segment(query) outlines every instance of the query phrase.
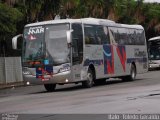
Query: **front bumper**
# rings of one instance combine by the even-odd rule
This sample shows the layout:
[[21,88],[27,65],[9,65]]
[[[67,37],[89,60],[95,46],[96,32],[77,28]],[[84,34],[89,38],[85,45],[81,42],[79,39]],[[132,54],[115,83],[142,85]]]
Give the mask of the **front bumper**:
[[67,72],[58,73],[51,76],[52,75],[47,75],[43,77],[46,79],[42,80],[41,78],[36,78],[36,76],[34,75],[23,75],[23,76],[25,83],[29,82],[31,84],[52,84],[50,83],[55,84],[63,84],[72,83],[73,82],[72,79],[71,75],[71,71],[65,71]]
[[160,64],[149,64],[149,70],[160,69]]

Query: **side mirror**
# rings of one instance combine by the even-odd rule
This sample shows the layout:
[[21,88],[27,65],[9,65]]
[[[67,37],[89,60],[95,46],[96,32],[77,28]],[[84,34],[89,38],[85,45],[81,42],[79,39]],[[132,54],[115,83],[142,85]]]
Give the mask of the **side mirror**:
[[18,35],[12,38],[12,47],[13,49],[17,49],[17,41],[19,37],[23,37],[23,35],[21,34]]
[[71,32],[72,34],[73,30],[68,30],[70,31],[66,31],[67,39],[67,43],[70,44],[71,44],[71,38],[72,40]]

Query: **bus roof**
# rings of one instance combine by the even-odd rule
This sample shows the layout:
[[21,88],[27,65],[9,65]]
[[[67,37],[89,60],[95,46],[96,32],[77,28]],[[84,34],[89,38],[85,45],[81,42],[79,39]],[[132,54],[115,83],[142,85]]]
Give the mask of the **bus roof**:
[[152,41],[155,40],[160,39],[160,36],[156,36],[158,37],[153,37],[148,40],[148,41]]
[[140,25],[134,25],[122,24],[116,23],[113,21],[106,19],[90,18],[83,18],[79,19],[64,19],[54,20],[39,22],[28,24],[24,27],[31,27],[41,25],[53,24],[64,23],[68,23],[81,22],[85,24],[89,24],[102,25],[112,26],[121,27],[128,28],[141,29],[145,29]]

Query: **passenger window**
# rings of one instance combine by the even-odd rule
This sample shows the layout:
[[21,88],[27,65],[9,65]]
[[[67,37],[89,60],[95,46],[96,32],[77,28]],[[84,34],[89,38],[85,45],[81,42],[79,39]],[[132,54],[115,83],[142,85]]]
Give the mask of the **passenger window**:
[[84,27],[85,39],[85,43],[88,44],[98,44],[98,41],[96,37],[96,27],[92,25],[85,25]]
[[98,44],[109,44],[110,43],[109,39],[108,28],[104,26],[97,26],[96,32],[97,34],[96,35],[98,42]]
[[109,39],[108,28],[104,26],[96,25],[86,25],[84,26],[85,40],[85,44],[100,45],[104,44],[108,44],[110,43]]

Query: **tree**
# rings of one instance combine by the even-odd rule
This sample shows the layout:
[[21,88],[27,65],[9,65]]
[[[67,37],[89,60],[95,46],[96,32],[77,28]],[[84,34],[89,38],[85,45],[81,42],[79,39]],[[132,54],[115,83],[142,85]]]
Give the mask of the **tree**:
[[17,8],[12,8],[8,6],[5,4],[0,3],[0,28],[1,28],[0,30],[0,34],[6,36],[10,34],[11,35],[15,34],[16,32],[16,24],[23,18],[23,14],[16,9]]
[[[17,24],[23,17],[22,13],[17,10],[16,8],[12,8],[5,4],[0,3],[0,26],[1,30],[0,28],[0,34],[3,36],[0,36],[1,47],[4,46],[5,46],[6,49],[6,45],[5,45],[7,40],[9,40],[9,38],[15,34],[17,30],[16,27]],[[4,51],[3,52],[4,54]]]
[[73,18],[78,15],[76,15],[77,11],[76,13],[77,9],[76,9],[80,3],[80,0],[60,0],[60,7],[59,11],[62,18],[73,17]]
[[90,17],[108,19],[121,23],[130,24],[141,24],[145,28],[147,35],[146,33],[147,39],[156,35],[160,35],[160,4],[156,3],[146,3],[142,2],[145,0],[0,0],[0,27],[1,41],[3,40],[10,39],[12,35],[18,33],[22,33],[24,25],[28,23],[37,22],[47,20],[53,20],[58,13],[62,18],[68,18],[66,17],[75,18],[79,18]]

